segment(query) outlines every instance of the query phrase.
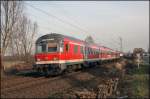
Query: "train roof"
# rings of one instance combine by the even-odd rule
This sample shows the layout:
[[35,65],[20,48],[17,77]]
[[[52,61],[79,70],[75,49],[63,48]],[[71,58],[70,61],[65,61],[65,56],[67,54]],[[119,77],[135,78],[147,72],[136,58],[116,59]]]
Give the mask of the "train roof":
[[49,33],[51,34],[47,34],[42,36],[37,39],[36,43],[38,43],[42,41],[43,39],[56,38],[58,39],[56,40],[58,40],[62,39],[67,38],[71,40],[77,41],[84,42],[84,41],[76,38],[64,35],[56,33]]
[[91,46],[91,45],[99,47],[106,50],[110,50],[113,51],[118,52],[120,51],[116,51],[112,49],[105,46],[101,46],[95,43],[93,44],[89,43],[79,39],[69,36],[63,35],[64,34],[53,33],[49,33],[51,34],[47,34],[42,36],[37,39],[36,44],[39,43],[44,39],[57,38],[56,40],[60,40],[65,38],[69,38],[68,39],[80,42],[83,42],[88,45]]

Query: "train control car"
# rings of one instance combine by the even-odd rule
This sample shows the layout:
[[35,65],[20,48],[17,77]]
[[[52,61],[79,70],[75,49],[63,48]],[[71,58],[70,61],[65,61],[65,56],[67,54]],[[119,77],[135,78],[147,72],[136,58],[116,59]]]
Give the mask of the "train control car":
[[79,39],[74,38],[69,36],[67,36],[60,34],[53,33],[49,34],[39,37],[36,42],[35,64],[33,67],[33,69],[39,72],[43,72],[46,75],[56,75],[60,74],[64,71],[67,70],[71,71],[72,70],[79,69],[90,66],[94,66],[100,63],[101,61],[114,59],[119,57],[116,51],[113,50],[109,48],[95,44],[90,44],[86,42]]
[[34,66],[34,70],[35,69],[40,72],[43,72],[47,74],[58,74],[65,70],[66,69],[72,69],[76,67],[81,68],[81,65],[78,64],[83,64],[84,58],[84,49],[85,45],[83,41],[81,40],[59,34],[51,33],[53,34],[48,34],[41,37],[36,41],[36,52],[35,56],[36,62]]

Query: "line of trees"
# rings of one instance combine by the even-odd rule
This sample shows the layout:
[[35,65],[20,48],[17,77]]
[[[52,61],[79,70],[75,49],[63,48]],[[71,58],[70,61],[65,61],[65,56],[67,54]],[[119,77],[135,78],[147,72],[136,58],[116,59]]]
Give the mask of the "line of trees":
[[85,38],[85,42],[91,43],[91,44],[95,43],[92,37],[93,36],[88,35],[90,36],[88,36]]
[[9,53],[13,56],[15,56],[15,58],[22,59],[27,62],[30,60],[29,57],[30,56],[32,52],[33,46],[35,39],[35,37],[37,33],[38,26],[36,22],[31,22],[31,21],[26,15],[24,10],[25,8],[24,1],[1,1],[1,54],[2,62],[4,57],[4,56]]

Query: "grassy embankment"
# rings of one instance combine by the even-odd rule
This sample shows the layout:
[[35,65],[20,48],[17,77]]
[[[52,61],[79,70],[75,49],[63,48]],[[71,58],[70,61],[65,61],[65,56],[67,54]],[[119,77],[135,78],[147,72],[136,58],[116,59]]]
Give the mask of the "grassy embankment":
[[125,78],[129,79],[130,77],[130,82],[128,82],[130,90],[132,96],[130,97],[141,98],[148,98],[149,96],[149,69],[150,65],[148,64],[141,64],[139,69],[137,68],[132,69],[130,72]]

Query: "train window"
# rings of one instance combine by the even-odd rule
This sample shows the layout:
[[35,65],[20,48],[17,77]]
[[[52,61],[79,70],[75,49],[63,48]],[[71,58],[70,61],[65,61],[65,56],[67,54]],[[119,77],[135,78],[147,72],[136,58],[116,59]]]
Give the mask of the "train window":
[[92,50],[93,54],[95,54],[95,50],[94,49]]
[[69,52],[69,44],[66,44],[65,47],[66,52]]
[[88,48],[88,54],[90,54],[90,48]]
[[92,50],[93,49],[89,48],[90,50],[90,54],[92,54]]
[[89,48],[85,47],[85,52],[86,56],[88,53],[88,49]]
[[42,52],[42,46],[39,46],[39,44],[36,48],[36,53],[38,53]]
[[80,46],[80,53],[82,53],[82,46]]
[[46,44],[43,44],[42,47],[42,52],[46,52]]
[[89,48],[90,54],[92,53],[91,50],[91,48]]
[[46,44],[41,44],[43,45],[37,45],[36,50],[37,53],[46,52]]
[[94,49],[92,49],[92,54],[94,54]]
[[84,47],[82,47],[82,52],[84,55]]
[[97,54],[99,54],[99,50],[97,50]]
[[89,54],[91,54],[91,51],[89,47]]
[[90,54],[92,54],[92,50],[93,49],[89,48],[90,50]]
[[77,53],[78,51],[78,46],[76,45],[74,45],[74,53]]
[[80,51],[83,55],[83,46],[80,46]]
[[48,43],[48,52],[56,52],[57,50],[57,44],[55,43]]

